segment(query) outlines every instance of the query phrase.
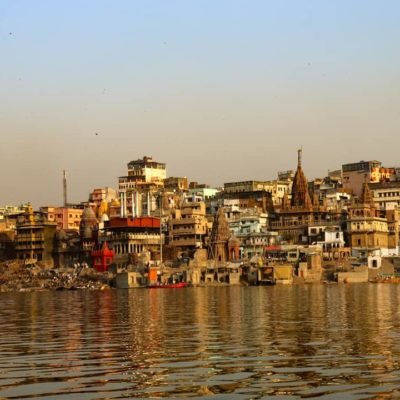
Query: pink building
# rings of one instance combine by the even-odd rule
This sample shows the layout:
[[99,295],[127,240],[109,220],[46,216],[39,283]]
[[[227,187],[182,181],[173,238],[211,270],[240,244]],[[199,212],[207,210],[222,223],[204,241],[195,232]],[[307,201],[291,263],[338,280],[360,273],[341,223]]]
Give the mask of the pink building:
[[45,214],[48,221],[51,222],[55,222],[57,225],[57,230],[79,230],[79,227],[83,211],[83,210],[78,208],[60,207],[54,207],[49,206],[45,207],[41,207],[40,210]]

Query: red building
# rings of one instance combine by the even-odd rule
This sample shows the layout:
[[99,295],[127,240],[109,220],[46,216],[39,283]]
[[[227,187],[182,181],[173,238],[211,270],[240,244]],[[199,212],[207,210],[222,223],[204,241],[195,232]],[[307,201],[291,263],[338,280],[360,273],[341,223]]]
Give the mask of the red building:
[[91,252],[92,262],[93,267],[99,272],[103,272],[107,271],[113,259],[114,255],[114,251],[109,249],[106,242],[104,242],[101,248],[101,249],[94,250]]

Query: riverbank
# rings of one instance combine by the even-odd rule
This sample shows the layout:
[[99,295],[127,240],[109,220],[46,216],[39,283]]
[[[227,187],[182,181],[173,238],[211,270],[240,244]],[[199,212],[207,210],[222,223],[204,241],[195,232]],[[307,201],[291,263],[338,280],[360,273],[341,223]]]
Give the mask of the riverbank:
[[65,268],[60,270],[46,269],[41,264],[25,264],[21,261],[9,261],[0,264],[0,292],[19,291],[48,290],[65,290],[84,289],[99,290],[111,288],[113,283],[113,275],[108,273],[99,273],[92,269]]

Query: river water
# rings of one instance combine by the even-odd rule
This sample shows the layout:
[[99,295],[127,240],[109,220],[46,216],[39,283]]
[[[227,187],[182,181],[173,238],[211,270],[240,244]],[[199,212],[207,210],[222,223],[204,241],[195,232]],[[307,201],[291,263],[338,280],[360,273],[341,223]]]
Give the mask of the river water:
[[203,398],[222,399],[319,398],[329,399],[400,398],[400,285],[388,284],[316,285],[261,287],[218,287],[175,289],[149,289],[12,293],[0,293],[0,399],[118,399],[141,398]]

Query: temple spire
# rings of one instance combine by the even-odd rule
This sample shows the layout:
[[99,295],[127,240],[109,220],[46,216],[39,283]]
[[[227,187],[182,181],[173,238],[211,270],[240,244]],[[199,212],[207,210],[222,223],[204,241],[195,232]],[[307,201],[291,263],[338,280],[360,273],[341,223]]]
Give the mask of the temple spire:
[[310,196],[308,192],[308,183],[301,166],[302,158],[302,149],[298,149],[298,166],[293,180],[292,189],[291,206],[299,208],[308,208],[312,207],[312,202]]
[[364,204],[368,204],[372,206],[373,207],[374,205],[373,196],[371,191],[367,182],[364,182],[361,197],[361,203]]
[[301,148],[297,150],[298,152],[298,167],[301,167],[302,159],[302,148]]

